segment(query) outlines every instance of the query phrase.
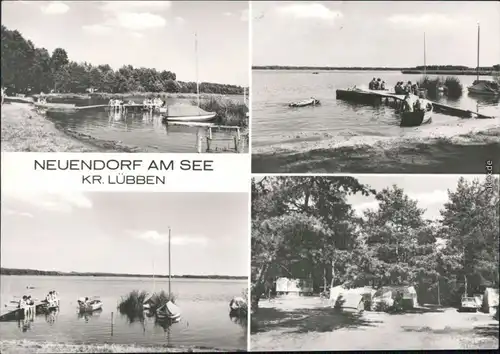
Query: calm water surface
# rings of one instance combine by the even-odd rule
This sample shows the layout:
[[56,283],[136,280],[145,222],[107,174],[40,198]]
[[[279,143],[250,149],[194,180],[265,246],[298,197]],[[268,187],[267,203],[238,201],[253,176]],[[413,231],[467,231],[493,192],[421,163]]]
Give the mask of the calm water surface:
[[[399,72],[377,72],[331,71],[315,74],[311,71],[291,71],[253,70],[252,105],[252,152],[260,155],[253,158],[253,172],[311,172],[352,171],[375,172],[386,169],[400,172],[399,167],[392,166],[386,155],[387,151],[402,153],[401,148],[415,148],[405,156],[421,165],[441,164],[446,171],[446,165],[455,164],[455,156],[466,145],[474,145],[476,159],[484,162],[490,150],[494,151],[500,147],[499,130],[491,138],[491,130],[500,127],[500,98],[470,97],[465,89],[475,80],[475,76],[459,76],[465,91],[463,96],[457,100],[440,97],[438,102],[496,117],[495,119],[465,119],[434,113],[432,124],[410,128],[399,128],[399,120],[393,109],[385,106],[373,107],[336,100],[335,91],[356,86],[365,88],[373,77],[384,79],[390,89],[398,81],[418,81],[422,75],[404,75]],[[321,105],[314,107],[289,108],[288,103],[314,96],[321,101]],[[355,158],[356,162],[344,160],[347,154]],[[424,144],[426,151],[417,152]],[[486,137],[483,132],[489,132]],[[336,158],[336,163],[330,161]],[[482,152],[483,156],[476,156]]]
[[[134,149],[140,152],[154,152],[191,153],[196,152],[196,136],[197,132],[205,136],[205,128],[170,125],[168,126],[162,123],[161,115],[142,111],[123,113],[109,111],[105,108],[92,109],[75,111],[47,111],[47,117],[61,130],[75,132],[103,141],[111,141],[116,142],[123,146]],[[167,102],[171,114],[182,115],[198,114],[198,108],[192,104],[193,98],[168,98]],[[90,99],[88,100],[54,100],[50,102],[73,103],[80,106],[107,104],[104,100]],[[232,138],[231,133],[221,132],[216,132],[214,138]],[[243,101],[243,96],[231,96],[231,99]],[[142,102],[143,98],[130,98],[136,102]]]
[[[221,280],[196,280],[176,279],[172,281],[172,290],[177,297],[176,301],[182,311],[181,322],[172,324],[168,329],[156,324],[153,318],[148,318],[142,323],[138,322],[130,323],[126,316],[117,314],[117,304],[121,297],[134,289],[152,291],[154,285],[156,290],[167,290],[167,279],[157,279],[153,284],[153,279],[143,278],[19,276],[1,276],[1,295],[2,307],[14,296],[21,296],[28,292],[35,298],[42,299],[50,289],[58,291],[61,299],[59,312],[51,315],[37,315],[33,322],[25,321],[0,322],[0,339],[23,339],[45,341],[87,343],[107,343],[149,345],[198,346],[236,350],[247,349],[247,333],[246,324],[229,317],[229,302],[233,296],[241,296],[242,291],[247,287],[247,281]],[[99,296],[103,303],[102,311],[82,316],[77,313],[76,299],[83,296]],[[114,326],[111,321],[111,312],[114,312]],[[33,290],[26,290],[26,286],[34,286]]]

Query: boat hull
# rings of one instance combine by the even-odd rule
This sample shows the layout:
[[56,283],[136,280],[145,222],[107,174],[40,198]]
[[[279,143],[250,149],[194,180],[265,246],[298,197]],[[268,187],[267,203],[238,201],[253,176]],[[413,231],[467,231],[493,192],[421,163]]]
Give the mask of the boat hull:
[[156,311],[156,312],[158,319],[168,319],[173,321],[177,321],[180,320],[181,314],[180,308],[171,301],[169,301],[163,306]]
[[34,103],[32,99],[30,98],[18,97],[4,96],[4,101],[6,102],[23,103],[31,104]]
[[416,111],[414,112],[405,112],[401,113],[401,119],[400,126],[403,127],[414,127],[430,123],[431,121],[432,115],[432,111]]
[[311,100],[307,100],[298,102],[294,102],[289,104],[289,107],[293,107],[296,108],[310,106],[315,106],[320,104],[320,101],[316,99],[309,99]]
[[164,121],[183,122],[207,122],[212,120],[216,118],[216,113],[210,112],[212,113],[202,115],[186,116],[167,116],[163,117]]
[[80,312],[93,312],[101,309],[102,307],[102,302],[95,302],[93,303],[84,305],[80,305],[79,308]]

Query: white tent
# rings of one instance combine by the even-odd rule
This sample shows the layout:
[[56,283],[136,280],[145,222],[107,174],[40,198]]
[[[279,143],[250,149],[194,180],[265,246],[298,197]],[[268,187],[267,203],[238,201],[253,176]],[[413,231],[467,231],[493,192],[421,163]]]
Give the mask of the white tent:
[[497,310],[494,308],[499,306],[499,293],[498,289],[490,288],[486,288],[484,293],[482,306],[482,310],[487,313],[493,313]]

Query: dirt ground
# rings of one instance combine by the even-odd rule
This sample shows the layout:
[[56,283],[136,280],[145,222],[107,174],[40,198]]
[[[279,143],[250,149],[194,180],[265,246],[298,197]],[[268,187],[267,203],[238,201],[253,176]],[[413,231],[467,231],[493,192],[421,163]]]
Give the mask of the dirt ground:
[[327,301],[316,297],[300,297],[260,301],[258,313],[252,316],[251,351],[299,350],[415,350],[448,349],[498,349],[499,344],[498,340],[499,322],[493,319],[492,315],[481,313],[459,313],[456,309],[431,306],[418,308],[410,313],[396,315],[366,311],[360,314],[352,312],[336,312]]

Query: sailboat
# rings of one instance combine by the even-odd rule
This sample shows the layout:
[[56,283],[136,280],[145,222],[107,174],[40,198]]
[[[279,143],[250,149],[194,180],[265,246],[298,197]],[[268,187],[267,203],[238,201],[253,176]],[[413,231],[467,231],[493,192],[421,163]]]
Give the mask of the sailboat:
[[500,95],[500,88],[498,83],[494,81],[490,80],[480,80],[479,78],[480,66],[479,68],[480,46],[480,25],[478,22],[477,33],[478,36],[477,41],[477,75],[476,79],[473,83],[472,86],[468,87],[468,92],[472,94],[487,95]]
[[201,112],[200,105],[200,92],[199,87],[200,87],[198,75],[198,46],[197,35],[195,32],[195,47],[196,69],[196,76],[197,82],[196,86],[197,92],[197,100],[198,114],[196,115],[179,116],[169,115],[168,107],[164,108],[159,112],[166,113],[163,119],[167,121],[194,122],[207,122],[212,120],[216,117],[216,112]]
[[[160,307],[156,311],[156,315],[159,320],[170,320],[176,322],[180,320],[181,314],[181,309],[173,302],[169,300],[169,301]],[[168,242],[168,248],[169,256],[168,254],[169,266],[168,291],[169,297],[171,293],[171,231],[169,227]]]

